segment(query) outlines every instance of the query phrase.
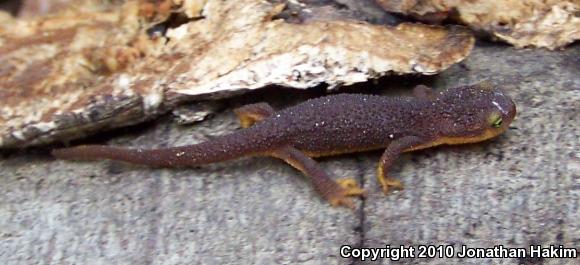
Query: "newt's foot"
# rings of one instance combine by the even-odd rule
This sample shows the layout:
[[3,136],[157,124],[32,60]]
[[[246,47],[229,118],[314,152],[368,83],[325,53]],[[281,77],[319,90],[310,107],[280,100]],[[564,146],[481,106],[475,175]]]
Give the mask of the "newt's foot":
[[356,181],[352,178],[344,178],[336,180],[337,184],[343,189],[345,194],[348,196],[357,196],[366,197],[367,193],[364,189],[360,187]]
[[359,187],[355,179],[351,178],[341,178],[336,180],[337,184],[343,188],[346,188]]
[[354,179],[350,178],[337,179],[335,183],[339,185],[336,190],[325,196],[328,201],[333,206],[345,206],[354,210],[355,209],[353,201],[350,197],[354,196],[358,196],[365,197],[367,193],[364,189],[359,186]]
[[337,197],[332,197],[328,198],[328,200],[332,206],[336,207],[337,206],[344,206],[354,210],[355,208],[355,206],[351,198],[344,196],[339,196]]
[[352,209],[355,209],[355,205],[350,197],[353,196],[357,196],[366,197],[366,191],[360,187],[354,179],[350,178],[343,178],[345,179],[340,179],[336,181],[339,187],[336,191],[332,193],[327,195],[327,199],[331,205],[336,206],[345,206]]
[[256,123],[265,119],[274,113],[274,109],[270,105],[266,103],[256,103],[254,104],[246,105],[238,108],[234,110],[240,121],[242,128],[246,128],[250,127]]
[[378,178],[379,183],[382,185],[382,189],[385,194],[387,194],[391,188],[398,189],[400,190],[404,188],[404,185],[398,180],[391,177],[379,175]]

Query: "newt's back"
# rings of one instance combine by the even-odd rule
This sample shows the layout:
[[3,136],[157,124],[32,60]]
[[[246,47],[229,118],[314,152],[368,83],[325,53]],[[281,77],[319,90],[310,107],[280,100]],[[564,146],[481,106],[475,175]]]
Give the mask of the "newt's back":
[[277,112],[270,118],[264,121],[263,125],[274,133],[280,133],[285,135],[293,146],[314,156],[327,155],[373,149],[384,147],[393,139],[406,133],[409,128],[418,125],[413,117],[419,114],[418,109],[426,107],[428,104],[424,101],[409,97],[389,97],[359,94],[340,94],[313,99],[292,107]]

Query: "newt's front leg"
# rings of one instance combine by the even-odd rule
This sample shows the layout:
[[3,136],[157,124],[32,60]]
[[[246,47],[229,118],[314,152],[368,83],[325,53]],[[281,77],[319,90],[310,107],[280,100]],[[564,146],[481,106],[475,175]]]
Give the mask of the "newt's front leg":
[[287,147],[276,151],[271,154],[273,156],[281,159],[285,161],[308,176],[309,176],[315,189],[320,195],[334,206],[342,205],[354,209],[354,204],[348,196],[365,196],[366,192],[356,184],[356,181],[349,179],[344,179],[335,181],[311,158],[294,147]]
[[426,140],[419,137],[413,136],[407,136],[402,138],[401,138],[394,141],[387,147],[380,160],[377,170],[377,178],[379,182],[382,186],[383,192],[387,193],[389,191],[390,187],[398,189],[402,189],[403,185],[400,181],[393,178],[388,175],[389,170],[394,162],[400,155],[402,153],[426,142]]
[[259,122],[272,115],[276,111],[267,103],[261,102],[263,103],[258,103],[246,105],[238,108],[234,110],[240,121],[242,128],[247,128],[253,125],[257,122]]

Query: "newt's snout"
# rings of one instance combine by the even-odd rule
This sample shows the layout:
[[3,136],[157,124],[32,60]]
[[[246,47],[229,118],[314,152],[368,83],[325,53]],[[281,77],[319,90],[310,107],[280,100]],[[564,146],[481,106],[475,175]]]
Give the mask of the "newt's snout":
[[509,126],[514,119],[517,113],[516,106],[512,99],[508,96],[504,94],[502,90],[497,90],[499,91],[494,92],[494,96],[491,100],[492,108],[489,112],[490,118],[490,122],[491,126],[499,130],[498,134],[504,132]]

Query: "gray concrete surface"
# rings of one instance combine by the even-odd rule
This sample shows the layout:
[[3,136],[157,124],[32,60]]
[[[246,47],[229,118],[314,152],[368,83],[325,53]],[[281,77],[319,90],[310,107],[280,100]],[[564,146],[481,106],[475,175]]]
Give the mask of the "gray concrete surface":
[[[381,152],[374,152],[321,159],[322,165],[335,175],[357,177],[370,193],[355,212],[340,208],[333,208],[320,199],[300,174],[280,161],[267,158],[251,158],[191,169],[152,169],[111,162],[70,162],[53,160],[43,148],[0,153],[0,264],[359,264],[368,263],[339,257],[339,247],[344,244],[363,246],[446,244],[491,247],[498,245],[524,247],[532,244],[580,247],[580,46],[576,45],[563,51],[519,50],[500,44],[480,43],[468,59],[438,76],[429,78],[386,78],[377,85],[385,88],[376,92],[390,94],[393,88],[409,88],[422,81],[439,89],[488,79],[503,84],[516,101],[519,114],[510,131],[493,141],[469,146],[443,147],[404,155],[392,172],[406,184],[405,190],[384,196],[375,181],[375,167]],[[195,143],[237,129],[238,124],[231,110],[236,105],[265,99],[279,108],[319,94],[271,89],[227,101],[229,106],[214,117],[198,125],[187,127],[176,125],[168,116],[150,124],[93,137],[86,141],[132,146],[160,147]],[[528,259],[405,259],[400,263],[453,264],[577,264],[578,260]],[[343,90],[359,91],[362,86]]]

